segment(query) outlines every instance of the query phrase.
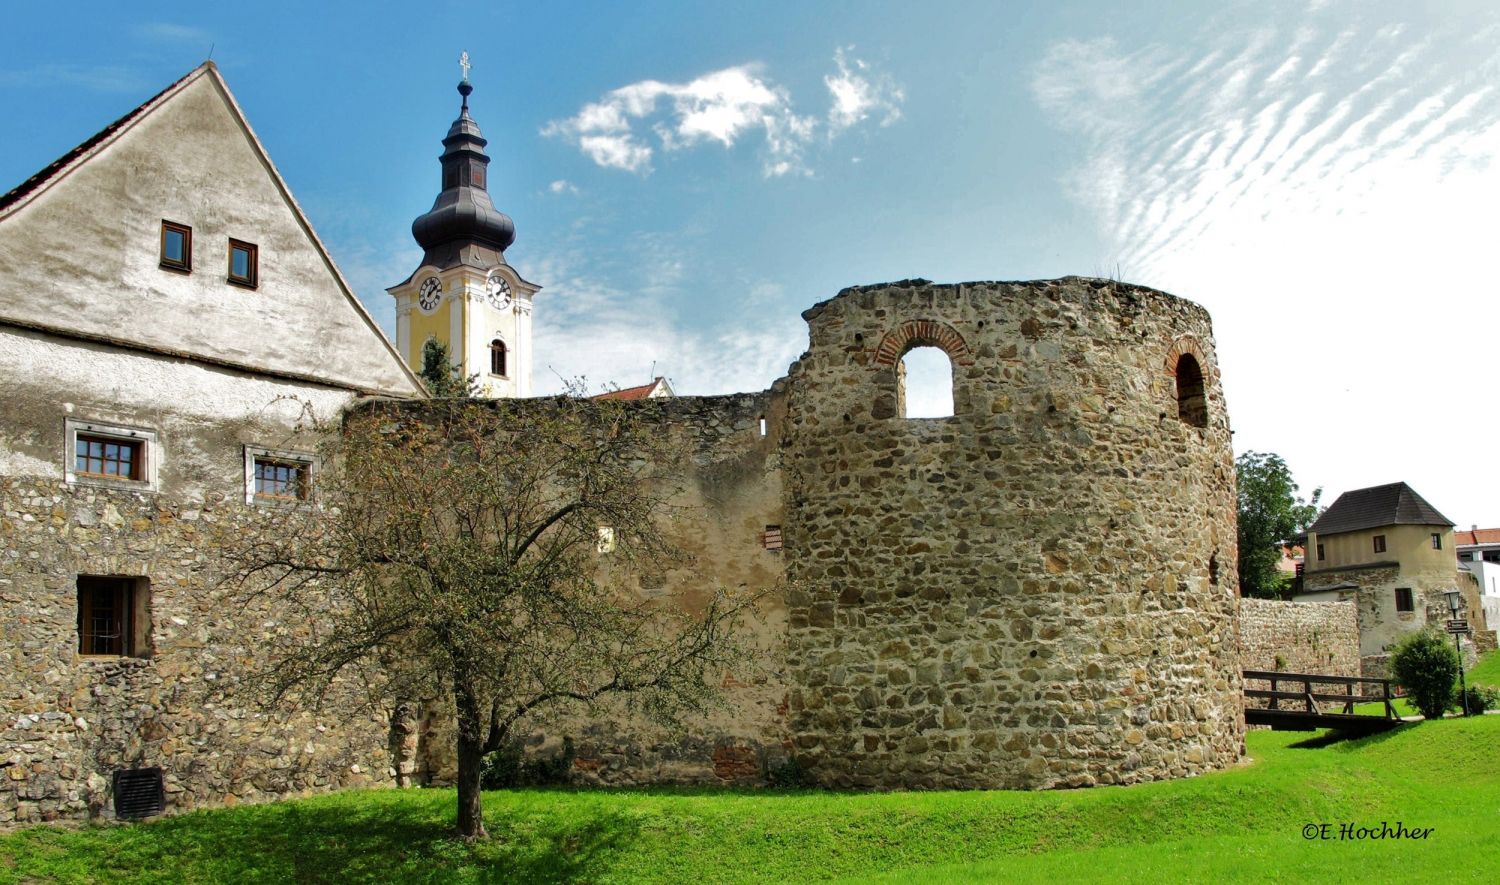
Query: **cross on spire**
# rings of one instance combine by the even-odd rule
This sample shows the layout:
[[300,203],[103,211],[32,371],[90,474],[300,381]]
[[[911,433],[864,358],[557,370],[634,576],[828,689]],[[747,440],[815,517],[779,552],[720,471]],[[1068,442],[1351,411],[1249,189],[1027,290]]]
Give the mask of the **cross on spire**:
[[462,80],[466,83],[469,81],[469,73],[471,65],[469,60],[469,56],[466,50],[462,52],[459,61],[460,67],[462,68],[463,74]]

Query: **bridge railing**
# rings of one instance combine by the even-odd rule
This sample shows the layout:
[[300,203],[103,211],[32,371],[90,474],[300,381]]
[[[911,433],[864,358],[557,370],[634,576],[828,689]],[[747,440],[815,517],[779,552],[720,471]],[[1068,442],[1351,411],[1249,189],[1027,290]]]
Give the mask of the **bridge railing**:
[[[1243,676],[1247,683],[1252,680],[1268,682],[1270,689],[1245,688],[1246,699],[1262,699],[1266,701],[1264,709],[1293,713],[1322,714],[1321,703],[1338,704],[1345,715],[1355,715],[1355,705],[1370,702],[1384,702],[1384,718],[1399,719],[1393,704],[1392,680],[1374,678],[1292,673],[1281,671],[1244,670]],[[1342,689],[1333,691],[1317,690],[1314,686],[1336,686]]]

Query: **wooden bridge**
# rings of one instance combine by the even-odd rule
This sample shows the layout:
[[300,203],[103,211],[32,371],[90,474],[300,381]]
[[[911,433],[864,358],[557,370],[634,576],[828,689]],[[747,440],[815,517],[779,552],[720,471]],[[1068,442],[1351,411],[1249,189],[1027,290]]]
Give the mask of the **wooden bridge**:
[[[1243,674],[1244,679],[1269,682],[1269,689],[1246,689],[1245,722],[1249,725],[1268,725],[1274,730],[1309,731],[1322,728],[1336,729],[1357,734],[1368,734],[1388,730],[1402,724],[1392,705],[1392,681],[1384,679],[1247,670]],[[1361,714],[1354,712],[1357,704],[1381,702],[1384,710],[1376,714]],[[1250,706],[1251,700],[1265,700],[1265,706]]]

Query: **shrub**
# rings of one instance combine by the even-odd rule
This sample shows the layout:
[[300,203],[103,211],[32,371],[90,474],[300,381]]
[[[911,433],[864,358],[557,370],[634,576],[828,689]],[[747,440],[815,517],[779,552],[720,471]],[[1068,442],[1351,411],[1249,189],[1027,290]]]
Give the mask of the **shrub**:
[[575,756],[574,746],[571,737],[564,737],[562,745],[556,753],[547,756],[539,755],[528,758],[519,740],[512,742],[485,756],[481,771],[481,788],[487,790],[515,788],[515,787],[564,785],[570,782]]
[[1500,690],[1492,685],[1469,685],[1464,695],[1469,715],[1480,715],[1491,709],[1500,708]]
[[810,770],[795,757],[789,757],[778,765],[770,767],[767,772],[767,780],[770,787],[778,789],[805,789],[814,785]]
[[1405,689],[1414,704],[1427,720],[1439,718],[1457,701],[1455,687],[1460,665],[1458,654],[1444,635],[1434,628],[1429,627],[1408,636],[1399,642],[1392,651],[1389,664],[1392,675]]

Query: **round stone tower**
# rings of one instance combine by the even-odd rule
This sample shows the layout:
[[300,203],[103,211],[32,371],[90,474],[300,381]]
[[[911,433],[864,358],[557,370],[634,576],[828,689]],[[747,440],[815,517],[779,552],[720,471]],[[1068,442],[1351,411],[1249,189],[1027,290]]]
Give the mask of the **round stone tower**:
[[[806,311],[811,346],[789,373],[783,450],[787,484],[786,540],[789,599],[790,726],[797,753],[824,783],[837,786],[1038,788],[1132,782],[1190,775],[1230,765],[1244,753],[1237,643],[1235,492],[1230,436],[1208,313],[1194,304],[1154,290],[1102,280],[1066,278],[1041,282],[938,285],[917,281],[850,289]],[[903,356],[918,345],[941,348],[952,362],[954,415],[940,419],[904,419]]]

